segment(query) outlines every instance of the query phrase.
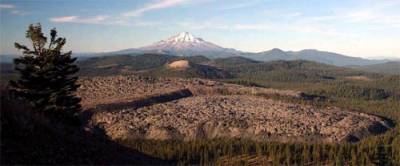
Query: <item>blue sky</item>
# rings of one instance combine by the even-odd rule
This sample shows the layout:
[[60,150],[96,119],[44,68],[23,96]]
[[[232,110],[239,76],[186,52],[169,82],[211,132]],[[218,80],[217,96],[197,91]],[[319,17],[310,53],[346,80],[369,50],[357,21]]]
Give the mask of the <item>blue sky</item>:
[[54,27],[58,29],[60,35],[67,38],[67,49],[76,52],[96,52],[111,51],[144,46],[166,38],[183,31],[187,31],[196,36],[224,47],[234,48],[244,51],[255,52],[278,48],[285,50],[315,49],[336,52],[352,56],[371,58],[400,58],[400,0],[151,0],[145,1],[131,0],[0,0],[1,35],[0,54],[13,54],[17,53],[13,46],[14,41],[27,43],[24,34],[29,24],[40,22],[46,31]]

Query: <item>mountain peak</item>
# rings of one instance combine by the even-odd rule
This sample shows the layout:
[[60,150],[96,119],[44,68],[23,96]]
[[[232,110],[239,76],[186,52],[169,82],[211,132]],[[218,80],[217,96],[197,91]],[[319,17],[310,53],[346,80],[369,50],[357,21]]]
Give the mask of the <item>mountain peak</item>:
[[276,52],[284,52],[284,51],[278,48],[274,48],[269,51]]
[[181,32],[177,34],[178,37],[185,38],[194,38],[194,37],[191,33],[187,32]]
[[173,36],[166,41],[177,42],[198,42],[202,41],[202,39],[194,37],[193,35],[188,32],[181,32],[177,34],[178,35]]
[[285,51],[282,50],[278,48],[274,48],[268,51],[264,51],[260,53],[264,54],[268,54],[281,55],[286,55]]

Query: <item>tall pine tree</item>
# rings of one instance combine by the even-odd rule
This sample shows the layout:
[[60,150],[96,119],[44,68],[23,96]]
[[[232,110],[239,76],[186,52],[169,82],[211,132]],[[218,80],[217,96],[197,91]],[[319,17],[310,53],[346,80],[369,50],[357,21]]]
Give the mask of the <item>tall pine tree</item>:
[[54,28],[50,32],[50,42],[44,35],[40,24],[35,25],[31,24],[26,33],[26,37],[32,44],[32,49],[15,42],[15,46],[18,50],[22,50],[23,56],[15,59],[14,60],[15,69],[19,72],[20,76],[18,80],[10,82],[10,86],[17,97],[29,103],[34,111],[41,112],[56,119],[54,120],[71,120],[76,119],[77,112],[81,109],[80,100],[74,93],[79,86],[77,82],[78,77],[75,75],[79,69],[74,63],[77,59],[71,57],[72,51],[62,53],[62,49],[66,42],[66,39],[57,36],[57,32]]

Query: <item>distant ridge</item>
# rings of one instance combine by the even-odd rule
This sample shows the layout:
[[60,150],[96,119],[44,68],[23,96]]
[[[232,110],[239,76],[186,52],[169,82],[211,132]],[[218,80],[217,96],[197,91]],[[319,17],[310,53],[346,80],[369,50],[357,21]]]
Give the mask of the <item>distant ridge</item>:
[[400,74],[400,62],[398,61],[392,61],[388,62],[379,64],[368,65],[362,66],[354,66],[353,68],[362,70],[370,72],[380,73],[389,74]]
[[324,51],[320,51],[315,49],[307,49],[299,51],[285,51],[275,48],[274,49],[267,51],[256,53],[248,53],[242,56],[249,58],[260,61],[284,60],[306,60],[333,65],[340,66],[363,65],[368,65],[382,63],[387,62],[387,60],[370,60],[356,57],[352,57],[336,53]]

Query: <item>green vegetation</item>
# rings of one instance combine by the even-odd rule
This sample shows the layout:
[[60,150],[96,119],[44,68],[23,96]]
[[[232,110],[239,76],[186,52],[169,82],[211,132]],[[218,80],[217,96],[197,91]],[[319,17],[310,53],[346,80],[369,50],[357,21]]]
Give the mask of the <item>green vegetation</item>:
[[224,69],[229,71],[237,77],[235,78],[246,79],[253,79],[257,81],[266,81],[270,82],[274,81],[279,82],[299,82],[297,83],[306,82],[317,82],[335,80],[347,76],[354,76],[365,75],[374,78],[379,77],[379,75],[338,67],[309,61],[299,60],[293,61],[275,61],[253,64],[242,65],[224,66]]
[[366,71],[379,73],[388,74],[400,74],[400,62],[398,61],[390,61],[392,62],[380,63],[382,64],[377,64],[362,66],[354,66],[351,68],[353,68]]
[[[192,63],[196,64],[206,62],[210,60],[203,56],[181,57],[174,56],[162,54],[143,54],[141,55],[129,55],[111,56],[97,57],[86,60],[79,62],[79,65],[81,69],[80,75],[85,76],[102,76],[123,74],[142,73],[149,75],[150,74],[154,74],[154,76],[159,72],[164,74],[168,74],[164,67],[167,63],[178,60],[185,59]],[[198,76],[189,73],[187,76]],[[159,69],[161,71],[155,71]],[[174,73],[171,73],[172,76]]]
[[178,57],[166,55],[152,54],[143,54],[145,55],[132,56],[128,55],[114,56],[109,56],[92,58],[85,61],[79,62],[81,69],[80,75],[89,76],[102,76],[120,74],[132,73],[132,72],[141,70],[145,70],[161,66]]
[[261,62],[246,58],[242,57],[229,57],[227,58],[222,58],[214,59],[213,62],[214,63],[219,67],[224,68],[233,68],[244,65],[249,65],[258,63],[262,63]]
[[183,165],[194,164],[208,165],[223,164],[227,162],[236,160],[243,155],[251,156],[232,163],[239,166],[241,162],[248,163],[253,159],[257,157],[262,157],[267,159],[266,163],[273,165],[302,165],[306,164],[317,165],[369,165],[383,165],[384,162],[387,165],[396,165],[397,163],[393,160],[399,151],[392,149],[391,146],[386,146],[383,141],[352,144],[345,143],[339,144],[293,143],[287,143],[285,144],[273,142],[257,142],[245,140],[219,139],[214,140],[200,140],[187,142],[175,141],[154,141],[148,140],[122,141],[122,143],[148,154],[157,156],[165,160],[174,160]]
[[44,36],[40,24],[37,25],[30,25],[26,33],[26,38],[32,42],[33,49],[31,49],[26,46],[16,43],[15,46],[18,50],[22,50],[24,55],[21,57],[14,59],[15,68],[19,73],[19,78],[15,81],[10,81],[11,90],[17,98],[29,103],[30,107],[35,111],[40,112],[56,117],[71,118],[71,119],[81,110],[80,99],[74,93],[80,85],[75,84],[78,78],[74,74],[78,72],[79,68],[74,63],[77,58],[71,58],[71,52],[61,53],[61,51],[66,42],[65,38],[57,37],[57,31],[53,28],[50,33],[51,36],[49,44],[47,46],[47,37]]
[[[389,76],[372,73],[363,72],[346,68],[342,68],[308,61],[273,61],[273,62],[253,64],[250,65],[232,66],[225,67],[224,70],[230,71],[235,79],[223,80],[231,83],[235,83],[245,85],[249,85],[253,84],[259,86],[286,89],[293,89],[303,91],[309,94],[336,98],[341,97],[362,99],[369,100],[376,100],[391,99],[398,100],[400,97],[400,77],[397,75],[389,75]],[[365,79],[356,80],[352,77],[360,77]]]
[[200,64],[201,63],[209,62],[210,60],[210,59],[204,56],[199,55],[197,56],[181,57],[176,58],[179,59],[185,59],[192,63]]

